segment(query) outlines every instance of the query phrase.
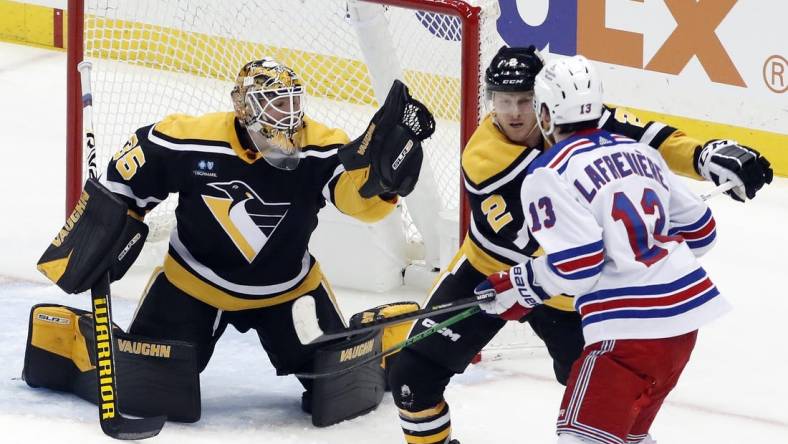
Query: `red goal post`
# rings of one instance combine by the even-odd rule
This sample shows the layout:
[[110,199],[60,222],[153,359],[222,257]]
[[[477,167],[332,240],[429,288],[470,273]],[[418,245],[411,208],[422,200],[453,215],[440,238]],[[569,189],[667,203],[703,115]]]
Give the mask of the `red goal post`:
[[[478,125],[480,110],[480,71],[481,61],[480,20],[482,8],[460,0],[364,0],[368,2],[435,13],[455,17],[461,21],[461,103],[460,138],[462,147]],[[83,158],[81,138],[82,130],[81,103],[82,103],[78,72],[75,67],[84,57],[85,0],[68,0],[67,97],[67,108],[66,213],[70,212],[77,200],[83,184]],[[460,238],[467,232],[468,222],[467,200],[460,191]],[[462,184],[458,182],[457,187],[462,188]]]
[[[446,138],[437,132],[425,145],[425,164],[419,186],[428,179],[429,164],[436,172],[441,209],[454,214],[459,223],[451,230],[455,240],[462,240],[469,227],[469,212],[460,174],[460,152],[479,123],[483,103],[482,76],[484,67],[502,42],[493,28],[498,11],[498,0],[309,0],[286,2],[271,0],[234,0],[220,3],[212,0],[68,0],[67,124],[66,213],[72,209],[82,189],[85,164],[82,151],[82,101],[77,64],[85,58],[94,62],[94,118],[100,170],[135,128],[152,123],[172,112],[198,113],[231,110],[229,86],[242,63],[260,55],[261,49],[272,50],[304,78],[309,98],[307,110],[326,101],[325,82],[333,86],[339,81],[350,79],[337,99],[340,105],[317,117],[346,130],[352,139],[359,134],[374,111],[381,92],[374,89],[376,71],[358,50],[348,55],[348,46],[363,46],[364,42],[346,40],[359,31],[345,30],[341,36],[334,28],[346,25],[352,14],[344,2],[386,7],[385,18],[392,35],[392,52],[397,52],[403,76],[416,97],[432,109]],[[185,90],[174,91],[177,98],[159,107],[166,96],[154,88],[159,78],[173,75],[195,77],[211,82],[221,81],[214,101],[196,107],[177,96]],[[284,7],[300,9],[296,16],[276,19],[285,25],[279,32],[289,32],[289,28],[302,29],[292,37],[293,51],[280,51],[289,42],[266,35],[253,42],[257,51],[247,52],[253,34],[238,31],[263,24],[268,28],[278,24],[273,21],[247,20],[249,10],[260,11],[271,5],[279,5],[269,11],[284,14]],[[245,8],[246,14],[235,14],[217,29],[188,28],[221,17],[231,8]],[[207,52],[215,51],[183,72],[184,65],[174,58]],[[331,118],[364,108],[354,119],[359,122],[330,122]],[[353,254],[344,253],[343,260],[323,262],[324,268],[332,283],[343,285],[327,269],[332,262],[343,264]],[[427,206],[427,220],[434,224],[437,209]],[[527,338],[501,341],[504,345],[527,342]],[[116,15],[125,8],[137,8],[127,17]],[[226,52],[238,51],[237,58],[222,60]],[[330,4],[342,9],[323,17]],[[131,108],[123,100],[132,101],[147,114]],[[409,195],[405,202],[408,212],[413,211]],[[417,53],[427,61],[407,59]],[[142,9],[155,4],[166,10]],[[186,25],[172,24],[176,18],[186,21]],[[533,335],[513,328],[517,334]],[[383,51],[383,58],[389,58],[389,51]],[[309,21],[302,27],[297,20]],[[368,243],[363,250],[376,247]],[[458,245],[451,245],[451,255]],[[161,83],[161,89],[172,85]],[[310,19],[300,14],[313,14]],[[316,34],[307,35],[314,27]]]
[[[467,231],[470,217],[460,171],[460,152],[479,123],[483,103],[482,72],[501,42],[493,27],[498,14],[498,0],[302,0],[284,3],[279,0],[168,0],[68,0],[68,15],[66,212],[72,208],[81,192],[85,163],[82,151],[81,93],[76,65],[84,59],[93,62],[93,115],[99,171],[134,130],[173,113],[199,114],[233,110],[228,96],[239,67],[247,61],[271,54],[296,70],[304,81],[308,94],[307,112],[312,118],[345,130],[352,139],[360,135],[394,78],[405,80],[414,96],[430,108],[438,121],[436,132],[425,144],[425,160],[418,186],[394,213],[403,221],[397,229],[392,221],[358,230],[378,232],[367,240],[380,250],[358,253],[381,259],[380,266],[389,277],[381,288],[392,284],[411,263],[427,271],[445,267]],[[145,217],[151,228],[150,240],[163,240],[174,224],[173,211],[177,197],[170,198]],[[336,222],[325,223],[325,212],[312,243],[319,244],[320,231]],[[354,238],[355,232],[340,227],[341,238]]]

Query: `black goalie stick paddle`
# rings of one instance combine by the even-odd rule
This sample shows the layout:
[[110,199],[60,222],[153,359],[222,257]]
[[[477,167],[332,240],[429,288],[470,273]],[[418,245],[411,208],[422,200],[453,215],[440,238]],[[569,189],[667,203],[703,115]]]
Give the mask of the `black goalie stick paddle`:
[[109,272],[105,272],[91,288],[91,305],[93,317],[94,347],[96,366],[100,425],[103,432],[112,438],[124,440],[138,440],[156,436],[162,429],[166,420],[166,416],[160,416],[144,418],[128,418],[121,415],[118,408],[118,393],[116,380],[117,370],[115,365],[112,326]]

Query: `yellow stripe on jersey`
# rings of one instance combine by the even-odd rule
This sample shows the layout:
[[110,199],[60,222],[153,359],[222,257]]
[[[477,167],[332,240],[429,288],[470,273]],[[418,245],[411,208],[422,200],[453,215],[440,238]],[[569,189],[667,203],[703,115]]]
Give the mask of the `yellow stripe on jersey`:
[[[349,143],[349,138],[343,130],[335,128],[330,128],[304,115],[304,127],[295,135],[294,140],[295,144],[304,150],[315,151],[328,151],[337,147],[337,145],[343,145]],[[233,145],[234,150],[238,156],[247,163],[251,164],[262,158],[262,154],[256,151],[244,150],[238,142],[238,148]],[[233,128],[233,134],[237,141],[237,135]]]
[[173,139],[193,141],[220,142],[228,144],[234,151],[239,152],[243,151],[234,127],[234,112],[217,112],[194,116],[183,114],[170,114],[154,125],[154,130]]
[[[226,143],[244,162],[251,164],[263,157],[259,152],[247,150],[242,146],[235,129],[234,121],[235,117],[234,112],[220,112],[194,116],[183,114],[170,114],[154,126],[155,131],[173,139],[199,143],[199,141]],[[305,124],[303,129],[296,134],[295,141],[301,147],[316,151],[326,151],[349,142],[349,138],[343,130],[335,128],[330,128],[319,122],[305,116],[304,120]]]
[[461,162],[463,171],[470,181],[477,185],[491,178],[505,170],[526,150],[525,146],[512,143],[494,124],[491,115],[488,114],[483,120],[468,142],[463,152]]
[[342,172],[333,190],[333,203],[336,208],[343,213],[364,222],[369,223],[376,222],[382,219],[392,212],[396,205],[397,200],[388,201],[376,196],[369,198],[365,198],[360,195],[358,191],[366,180],[368,168]]
[[489,275],[510,268],[513,264],[504,263],[496,259],[487,253],[468,236],[466,236],[454,260],[460,255],[464,254],[472,266],[481,273],[485,275]]
[[575,311],[574,304],[574,298],[561,294],[552,297],[548,300],[544,302],[545,305],[559,310],[573,312],[571,311]]
[[291,290],[273,297],[258,299],[247,299],[234,296],[200,279],[189,271],[168,254],[164,262],[164,274],[170,282],[182,291],[207,304],[225,311],[234,311],[266,307],[272,306],[293,300],[316,288],[320,284],[323,277],[319,264],[315,263],[301,283]]
[[679,130],[671,134],[659,147],[659,151],[665,160],[671,171],[677,174],[690,178],[698,180],[704,180],[695,170],[694,152],[696,148],[702,144],[698,140],[688,136]]
[[346,145],[350,140],[346,133],[341,129],[335,128],[331,128],[306,116],[304,118],[304,129],[297,133],[297,142],[299,146],[320,149],[326,147],[329,149],[334,148],[333,145]]
[[702,141],[718,138],[729,138],[756,149],[768,159],[772,164],[775,174],[788,177],[788,150],[784,149],[788,142],[788,134],[776,132],[776,128],[770,131],[722,123],[713,122],[649,111],[641,109],[633,110],[643,119],[658,121],[680,129],[692,138]]

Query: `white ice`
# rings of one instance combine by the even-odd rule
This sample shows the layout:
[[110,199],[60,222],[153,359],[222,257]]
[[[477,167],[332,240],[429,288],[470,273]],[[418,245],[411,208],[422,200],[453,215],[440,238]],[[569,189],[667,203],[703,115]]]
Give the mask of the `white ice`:
[[[111,442],[99,429],[96,407],[72,396],[29,387],[20,379],[30,306],[37,303],[52,302],[87,308],[87,295],[67,296],[36,273],[34,264],[64,218],[65,53],[0,43],[0,88],[3,105],[0,139],[0,192],[5,210],[0,219],[0,399],[0,443],[42,442],[77,443]],[[661,444],[724,443],[788,443],[788,386],[783,379],[788,373],[787,332],[782,326],[788,307],[785,295],[784,256],[788,243],[784,220],[788,220],[788,180],[780,179],[745,206],[722,196],[710,201],[720,229],[717,248],[702,260],[715,282],[736,307],[732,313],[702,330],[694,356],[676,390],[670,396],[651,431]],[[230,328],[218,345],[214,357],[202,377],[202,419],[195,424],[168,423],[153,443],[212,443],[224,440],[234,443],[403,443],[395,407],[388,395],[376,412],[323,430],[311,426],[309,417],[299,410],[300,386],[293,377],[276,377],[254,334],[241,335]],[[446,393],[452,409],[454,435],[465,444],[514,442],[551,443],[554,439],[554,422],[563,389],[551,377],[550,363],[544,351],[536,349],[516,358],[483,361],[452,381]],[[387,295],[368,295],[337,289],[346,316],[359,308],[398,298],[423,299],[423,292],[405,291]],[[126,328],[145,277],[136,276],[136,281],[115,286],[115,319]],[[710,187],[696,184],[698,192]]]

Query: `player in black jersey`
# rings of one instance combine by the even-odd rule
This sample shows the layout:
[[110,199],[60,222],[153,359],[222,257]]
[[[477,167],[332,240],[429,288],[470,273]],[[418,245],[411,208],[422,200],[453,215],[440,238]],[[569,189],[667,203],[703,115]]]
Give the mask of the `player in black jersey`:
[[[543,151],[544,143],[532,106],[534,79],[543,66],[542,58],[533,47],[523,48],[501,47],[486,71],[486,89],[492,112],[485,117],[469,141],[462,155],[463,178],[471,209],[470,229],[459,250],[432,290],[426,305],[436,305],[473,295],[474,288],[488,276],[541,253],[536,241],[516,242],[518,231],[526,230],[520,200],[521,185],[528,165]],[[452,376],[463,372],[472,359],[505,324],[504,320],[480,313],[450,327],[452,335],[433,335],[403,350],[389,360],[389,384],[400,413],[401,423],[407,443],[442,444],[452,441],[449,408],[443,393]],[[610,132],[622,134],[658,149],[673,171],[692,178],[711,180],[718,184],[732,180],[737,186],[727,193],[736,200],[751,199],[764,184],[771,182],[772,171],[767,160],[754,150],[731,141],[713,141],[703,144],[677,129],[658,122],[642,123],[626,110],[605,107],[599,126]],[[574,311],[572,298],[558,295],[536,308],[525,319],[544,342],[552,358],[556,379],[565,385],[572,362],[579,356],[584,344],[579,315]],[[415,335],[451,315],[439,315],[415,323],[409,335]]]
[[[267,57],[242,67],[231,95],[235,111],[196,116],[172,115],[155,124],[140,128],[110,162],[103,184],[127,203],[130,209],[143,215],[171,193],[179,192],[176,221],[163,267],[155,272],[131,322],[129,333],[149,337],[181,340],[196,344],[199,369],[206,367],[218,339],[230,324],[243,333],[254,328],[278,375],[311,371],[316,346],[302,346],[294,333],[291,305],[297,298],[313,297],[322,329],[334,330],[345,326],[330,288],[308,248],[309,239],[318,222],[317,213],[328,202],[347,215],[369,223],[380,220],[393,210],[399,195],[407,195],[416,183],[422,158],[420,141],[429,136],[435,126],[429,111],[409,96],[406,87],[397,81],[365,134],[352,143],[342,130],[330,128],[306,116],[303,106],[304,88],[295,71]],[[421,113],[406,127],[401,113]],[[397,171],[392,172],[390,159],[404,156]],[[411,141],[416,143],[407,152],[402,149]],[[406,103],[419,105],[406,111]],[[311,384],[303,381],[308,392]]]
[[[379,221],[393,210],[399,198],[413,191],[423,158],[421,141],[433,134],[435,121],[426,107],[411,97],[406,86],[395,80],[386,99],[362,136],[352,142],[342,130],[328,127],[306,116],[303,105],[305,90],[295,71],[272,59],[266,58],[244,64],[230,94],[235,111],[194,116],[175,114],[137,130],[111,160],[100,183],[91,182],[78,209],[61,238],[73,231],[68,243],[55,240],[38,267],[69,292],[80,292],[92,285],[91,267],[82,264],[103,264],[111,245],[93,245],[98,233],[106,233],[109,220],[122,222],[128,212],[141,218],[171,193],[178,193],[175,221],[163,266],[154,271],[130,324],[128,335],[149,340],[181,341],[194,346],[197,370],[203,371],[228,324],[243,332],[254,329],[278,374],[312,373],[318,346],[301,344],[295,333],[292,306],[297,298],[312,298],[320,327],[327,331],[346,327],[318,263],[308,250],[309,239],[318,222],[318,211],[328,202],[345,214],[365,222]],[[370,367],[379,373],[374,384],[360,377],[357,385],[345,378],[340,386],[322,392],[341,399],[348,415],[370,410],[382,399],[384,379],[380,365]],[[321,426],[343,419],[339,400],[312,421]],[[306,389],[303,408],[311,411],[312,380],[301,380]],[[174,416],[179,412],[148,410],[143,399],[137,411]],[[332,346],[342,347],[344,342],[319,350],[325,355]],[[157,402],[152,394],[136,397]],[[346,406],[366,396],[362,404]],[[125,389],[121,383],[121,408]],[[338,357],[343,349],[333,350]],[[369,388],[369,396],[360,393]]]

